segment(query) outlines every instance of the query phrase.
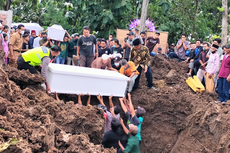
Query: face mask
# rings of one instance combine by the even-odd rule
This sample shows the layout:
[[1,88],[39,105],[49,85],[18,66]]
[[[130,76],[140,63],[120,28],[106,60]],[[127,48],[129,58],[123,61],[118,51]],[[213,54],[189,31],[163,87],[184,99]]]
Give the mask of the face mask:
[[112,40],[112,38],[109,38],[109,40]]
[[79,40],[77,39],[73,40],[76,42]]
[[43,37],[43,40],[46,41],[47,41],[47,37]]
[[203,48],[203,51],[206,51],[206,48]]
[[24,31],[20,31],[20,34],[23,35],[24,33]]
[[1,29],[0,31],[0,35],[2,33]]
[[211,53],[214,54],[217,52],[215,51],[213,52]]
[[116,48],[116,45],[113,45],[114,48]]
[[119,66],[119,63],[114,63],[115,66]]

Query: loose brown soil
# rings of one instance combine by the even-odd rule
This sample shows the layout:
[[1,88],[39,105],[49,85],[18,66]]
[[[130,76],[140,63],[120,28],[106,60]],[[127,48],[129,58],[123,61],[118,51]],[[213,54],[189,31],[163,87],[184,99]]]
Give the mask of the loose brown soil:
[[[117,152],[113,148],[109,149],[105,149],[100,145],[103,135],[105,121],[103,117],[103,111],[95,107],[86,106],[78,107],[74,106],[77,101],[77,95],[59,95],[60,101],[56,101],[53,94],[47,95],[40,85],[45,79],[38,75],[32,75],[27,71],[19,71],[15,69],[7,67],[0,62],[1,66],[0,71],[0,144],[6,142],[11,138],[15,138],[22,141],[7,148],[3,153],[65,153],[69,152],[76,153],[100,152],[111,153]],[[186,63],[180,63],[157,54],[151,61],[151,66],[153,77],[153,83],[160,88],[158,90],[148,89],[146,79],[144,74],[142,74],[139,89],[132,93],[132,100],[136,109],[139,106],[144,107],[147,112],[144,118],[141,133],[142,137],[141,150],[142,153],[225,153],[230,152],[229,131],[230,121],[229,103],[225,106],[215,104],[214,101],[218,98],[217,94],[202,93],[204,94],[195,93],[185,84],[187,68]],[[91,105],[99,104],[96,97],[92,96]],[[82,100],[84,106],[88,97],[83,95]],[[118,97],[113,99],[115,105],[119,104]],[[108,107],[108,97],[104,97],[104,101]]]

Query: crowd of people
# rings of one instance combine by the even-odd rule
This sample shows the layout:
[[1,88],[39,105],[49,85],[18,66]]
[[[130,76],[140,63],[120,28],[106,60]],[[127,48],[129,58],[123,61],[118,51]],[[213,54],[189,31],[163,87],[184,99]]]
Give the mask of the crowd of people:
[[211,93],[216,91],[218,92],[219,100],[214,102],[218,104],[220,103],[225,105],[229,98],[230,75],[230,62],[229,58],[230,52],[230,44],[225,46],[221,47],[221,39],[217,38],[212,41],[210,38],[211,43],[207,42],[203,42],[201,39],[197,39],[195,43],[190,43],[187,39],[187,35],[182,33],[181,38],[177,43],[176,48],[177,51],[174,50],[174,44],[172,44],[168,50],[168,57],[175,59],[179,62],[184,62],[188,64],[188,71],[187,75],[190,76],[196,75],[206,88],[206,91]]
[[[118,39],[114,38],[111,33],[108,37],[108,41],[104,38],[97,38],[91,34],[89,27],[85,26],[82,31],[82,35],[76,34],[70,35],[67,30],[63,40],[51,40],[47,35],[47,31],[42,31],[38,35],[34,29],[30,31],[25,28],[21,23],[17,28],[11,28],[10,34],[8,34],[9,27],[6,25],[0,27],[0,49],[5,51],[4,59],[7,65],[20,69],[28,69],[33,75],[41,71],[41,75],[47,78],[47,71],[49,63],[65,64],[70,65],[115,71],[124,75],[131,79],[128,83],[125,97],[120,99],[120,106],[114,106],[112,100],[112,95],[109,99],[110,111],[108,111],[103,101],[103,97],[99,94],[97,97],[100,103],[98,106],[104,110],[104,114],[106,121],[104,137],[102,143],[105,148],[115,147],[120,152],[125,152],[140,153],[139,145],[141,144],[141,126],[143,121],[143,117],[146,113],[144,108],[138,107],[135,111],[131,98],[131,92],[138,89],[140,77],[143,69],[147,80],[147,85],[149,89],[158,90],[153,86],[152,73],[150,65],[150,57],[161,54],[168,58],[175,59],[179,62],[185,62],[188,66],[188,77],[197,75],[199,79],[205,86],[208,92],[213,92],[217,86],[218,88],[219,101],[214,102],[225,104],[229,98],[230,64],[230,45],[226,45],[221,48],[221,39],[217,38],[212,42],[203,42],[200,38],[194,43],[187,42],[187,34],[182,34],[180,39],[175,46],[173,43],[166,47],[165,53],[160,46],[160,33],[156,31],[153,37],[146,37],[146,32],[140,32],[137,28],[130,29],[124,41],[123,45],[120,44]],[[121,107],[127,118],[126,126],[120,116]],[[78,97],[78,101],[77,108],[82,105],[81,99],[82,93]],[[126,134],[120,142],[121,127]],[[46,89],[48,93],[51,89],[46,81]],[[89,96],[87,104],[90,107],[90,95]]]

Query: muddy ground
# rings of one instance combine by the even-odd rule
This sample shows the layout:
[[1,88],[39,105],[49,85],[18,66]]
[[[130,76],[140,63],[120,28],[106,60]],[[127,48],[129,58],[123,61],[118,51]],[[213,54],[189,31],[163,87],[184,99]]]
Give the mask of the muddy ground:
[[[7,148],[3,153],[34,153],[47,152],[51,153],[84,152],[117,152],[113,149],[104,149],[100,144],[103,137],[104,124],[103,111],[97,108],[88,106],[76,107],[74,105],[77,101],[77,95],[58,95],[62,101],[56,101],[52,95],[47,95],[40,85],[45,79],[36,75],[32,75],[26,71],[19,71],[15,69],[3,66],[0,71],[0,144],[8,141],[12,138],[21,141]],[[214,102],[217,98],[217,94],[212,94],[206,93],[200,94],[194,92],[185,84],[187,68],[186,64],[177,62],[160,55],[151,59],[151,66],[154,84],[160,90],[147,89],[145,74],[142,75],[139,89],[131,93],[134,107],[140,106],[145,108],[147,112],[142,127],[142,134],[141,153],[148,153],[225,153],[229,152],[230,144],[229,143],[230,133],[229,129],[230,125],[230,121],[229,103],[225,106],[215,104]],[[91,102],[92,105],[98,104],[97,98],[93,96]],[[87,96],[82,96],[83,105],[86,104]],[[119,104],[118,98],[114,97],[113,101],[115,105]],[[108,97],[104,97],[104,101],[108,106]]]

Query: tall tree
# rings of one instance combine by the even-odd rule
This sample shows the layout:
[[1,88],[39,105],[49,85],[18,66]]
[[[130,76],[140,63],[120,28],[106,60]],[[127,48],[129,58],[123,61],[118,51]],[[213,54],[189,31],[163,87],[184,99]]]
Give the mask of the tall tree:
[[140,31],[145,31],[145,24],[147,15],[148,9],[149,0],[143,0],[142,7],[141,19],[140,24]]
[[222,19],[222,46],[226,45],[227,44],[227,40],[228,26],[228,1],[226,0],[222,0],[222,6],[224,10],[223,12]]

